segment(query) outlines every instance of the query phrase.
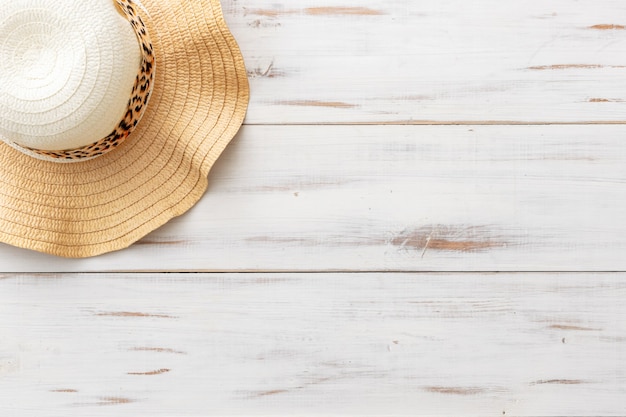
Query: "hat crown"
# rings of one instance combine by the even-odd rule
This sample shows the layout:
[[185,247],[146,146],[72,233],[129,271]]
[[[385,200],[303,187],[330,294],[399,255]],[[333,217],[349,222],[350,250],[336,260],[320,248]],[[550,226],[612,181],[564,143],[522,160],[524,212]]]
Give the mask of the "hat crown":
[[135,31],[114,0],[17,0],[3,3],[0,13],[0,138],[10,144],[42,150],[60,150],[78,148],[88,145],[110,134],[124,117],[142,59],[141,48]]

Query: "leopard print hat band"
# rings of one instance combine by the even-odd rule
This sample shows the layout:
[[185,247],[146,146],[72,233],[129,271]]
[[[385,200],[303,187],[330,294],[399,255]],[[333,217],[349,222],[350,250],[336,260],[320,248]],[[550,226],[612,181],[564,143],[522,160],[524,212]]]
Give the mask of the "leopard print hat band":
[[[152,89],[155,70],[155,56],[147,27],[138,10],[141,5],[131,0],[95,0],[89,8],[84,8],[78,13],[71,11],[61,19],[57,8],[39,8],[30,13],[21,10],[17,13],[11,13],[11,7],[0,13],[0,39],[7,39],[0,47],[0,59],[4,78],[0,84],[0,138],[13,147],[35,158],[58,162],[74,162],[92,159],[111,151],[123,142],[138,124],[147,106]],[[69,29],[67,21],[72,21],[75,16],[77,24]],[[54,1],[42,0],[43,4],[54,5]],[[32,41],[17,42],[19,38]],[[87,28],[85,23],[95,23]]]

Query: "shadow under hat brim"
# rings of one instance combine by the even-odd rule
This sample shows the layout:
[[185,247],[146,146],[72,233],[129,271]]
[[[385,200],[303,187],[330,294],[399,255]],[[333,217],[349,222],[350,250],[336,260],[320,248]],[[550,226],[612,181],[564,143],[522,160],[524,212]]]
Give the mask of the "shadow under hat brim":
[[69,164],[44,161],[26,155],[5,144],[0,143],[0,241],[16,246],[65,257],[87,257],[125,248],[193,206],[206,190],[208,172],[242,124],[250,97],[245,67],[240,51],[223,18],[219,0],[142,0],[149,16],[144,16],[155,49],[156,69],[154,87],[147,109],[136,129],[118,149],[92,160]]

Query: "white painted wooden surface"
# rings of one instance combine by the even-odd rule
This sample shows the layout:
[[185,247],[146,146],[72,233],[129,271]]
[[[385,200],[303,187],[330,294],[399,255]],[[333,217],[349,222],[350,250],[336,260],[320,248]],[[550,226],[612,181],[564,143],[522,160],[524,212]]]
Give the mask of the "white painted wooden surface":
[[65,260],[3,246],[2,271],[102,271],[151,270],[266,271],[347,270],[351,271],[498,270],[623,270],[626,266],[626,224],[624,217],[626,190],[626,152],[623,126],[367,126],[246,126],[212,171],[208,193],[193,210],[126,250],[88,260]]
[[0,416],[130,416],[293,415],[626,416],[626,257],[626,95],[626,3],[619,0],[473,0],[362,0],[354,3],[337,0],[223,0],[225,15],[243,51],[249,70],[252,97],[246,125],[212,171],[208,193],[195,208],[126,250],[87,260],[61,259],[0,245],[0,357]]
[[0,343],[0,404],[4,404],[3,416],[77,416],[322,415],[420,415],[525,416],[624,415],[626,411],[626,275],[622,274],[306,274],[159,274],[6,276],[0,283],[0,325],[5,331]]
[[545,122],[624,121],[626,112],[626,29],[626,3],[621,0],[529,0],[366,0],[352,1],[330,0],[241,0],[225,2],[229,22],[240,40],[252,77],[252,103],[247,123],[262,124],[291,123],[352,123],[359,122],[444,123],[464,121]]

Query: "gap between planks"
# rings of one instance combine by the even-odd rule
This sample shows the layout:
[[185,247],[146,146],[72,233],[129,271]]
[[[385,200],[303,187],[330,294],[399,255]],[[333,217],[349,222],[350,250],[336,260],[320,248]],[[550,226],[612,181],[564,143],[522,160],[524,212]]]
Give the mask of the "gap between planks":
[[287,274],[316,274],[320,275],[337,274],[351,275],[386,274],[398,274],[441,275],[453,274],[474,275],[478,274],[483,275],[510,274],[566,274],[570,275],[575,274],[615,274],[626,273],[626,270],[578,270],[574,271],[560,270],[505,271],[501,271],[485,270],[486,271],[472,270],[463,271],[453,270],[445,271],[437,270],[315,270],[204,270],[113,270],[50,272],[0,272],[0,280],[23,276],[43,277],[54,278],[66,275],[114,275],[131,274],[135,276],[154,274],[175,274],[198,275],[202,274],[225,275],[235,275],[276,274],[280,275]]
[[381,121],[359,122],[324,122],[316,123],[304,122],[300,123],[296,122],[278,123],[242,123],[246,126],[461,126],[465,125],[474,126],[548,126],[593,125],[626,125],[626,120],[622,121],[618,120],[598,121],[538,121],[534,122],[505,120],[501,121],[443,121],[421,120],[405,120],[403,121]]

